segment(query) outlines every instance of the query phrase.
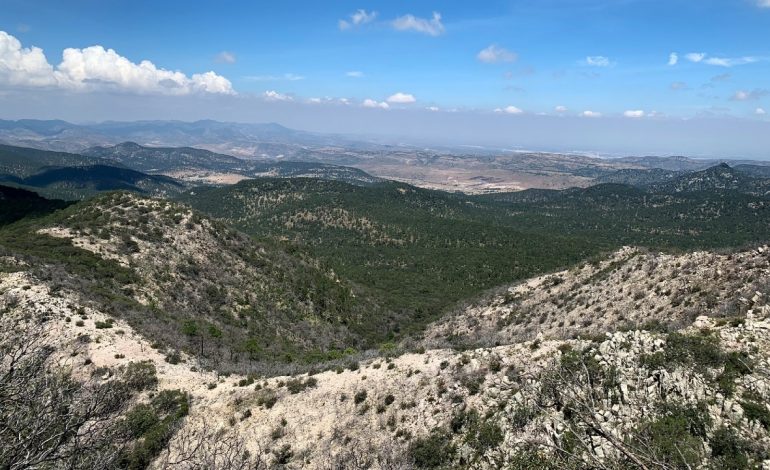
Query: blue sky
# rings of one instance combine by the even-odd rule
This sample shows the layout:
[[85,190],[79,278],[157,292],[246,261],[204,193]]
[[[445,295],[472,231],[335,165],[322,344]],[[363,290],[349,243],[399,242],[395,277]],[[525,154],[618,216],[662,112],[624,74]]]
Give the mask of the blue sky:
[[[165,1],[61,1],[3,0],[0,35],[0,93],[10,110],[22,97],[67,94],[72,102],[94,102],[97,95],[104,108],[132,94],[151,105],[155,97],[173,95],[172,105],[188,110],[205,95],[218,95],[217,106],[205,105],[215,118],[235,108],[239,120],[263,119],[266,111],[280,101],[299,114],[314,106],[336,107],[332,115],[341,116],[346,108],[366,108],[371,113],[425,110],[524,116],[545,115],[602,119],[686,119],[717,118],[767,122],[770,100],[770,0],[532,0],[475,2],[421,1],[347,2]],[[84,120],[122,117],[63,109],[64,117]],[[42,49],[46,60],[28,52],[34,47]],[[152,62],[152,71],[138,65],[144,60]]]

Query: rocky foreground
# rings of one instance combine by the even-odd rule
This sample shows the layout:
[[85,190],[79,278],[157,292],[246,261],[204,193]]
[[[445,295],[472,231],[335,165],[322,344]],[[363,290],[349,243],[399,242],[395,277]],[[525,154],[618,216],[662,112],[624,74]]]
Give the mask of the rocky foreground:
[[[143,364],[149,375],[113,422],[125,422],[141,406],[152,408],[166,426],[162,445],[150,446],[156,436],[140,426],[132,449],[152,452],[151,466],[164,468],[415,468],[770,468],[770,310],[762,284],[768,273],[768,252],[763,248],[730,254],[698,253],[674,256],[624,249],[601,261],[528,281],[432,326],[422,342],[429,347],[398,355],[383,350],[374,358],[327,370],[292,376],[221,375],[196,363],[195,357],[180,352],[170,357],[161,345],[150,342],[122,320],[81,301],[79,293],[38,278],[22,260],[4,259],[5,266],[15,265],[0,275],[0,306],[3,341],[3,373],[9,376],[14,338],[35,338],[28,343],[50,351],[45,360],[71,372],[74,380],[98,386],[126,376],[132,365]],[[156,406],[158,397],[173,390],[187,397],[183,413],[163,415]],[[455,349],[439,347],[449,333],[455,335]]]

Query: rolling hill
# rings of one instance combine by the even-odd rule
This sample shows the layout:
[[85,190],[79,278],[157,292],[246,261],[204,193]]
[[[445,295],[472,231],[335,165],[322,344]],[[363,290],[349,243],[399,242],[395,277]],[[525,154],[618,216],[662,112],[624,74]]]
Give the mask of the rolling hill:
[[470,196],[422,189],[400,183],[384,183],[364,187],[335,182],[305,179],[244,181],[229,187],[199,189],[180,195],[181,200],[253,236],[322,261],[340,275],[368,288],[370,293],[402,317],[393,324],[414,331],[458,301],[475,296],[489,288],[568,265],[585,258],[628,245],[670,250],[733,247],[765,240],[770,226],[765,198],[729,189],[715,192],[654,192],[626,185],[610,184],[559,191],[535,190],[479,196]]
[[64,208],[68,206],[67,202],[59,200],[52,200],[44,198],[34,192],[18,188],[0,185],[0,226],[8,224],[27,217],[32,217],[47,214],[56,210]]
[[168,352],[183,350],[199,355],[204,362],[224,370],[254,370],[260,364],[270,369],[295,360],[339,358],[345,349],[366,346],[374,336],[383,336],[387,313],[368,299],[360,289],[311,259],[301,260],[249,238],[176,203],[122,192],[95,197],[44,217],[21,221],[0,230],[0,249],[5,255],[21,257],[39,268],[36,275],[76,290],[85,302],[125,320],[144,335],[164,345]]

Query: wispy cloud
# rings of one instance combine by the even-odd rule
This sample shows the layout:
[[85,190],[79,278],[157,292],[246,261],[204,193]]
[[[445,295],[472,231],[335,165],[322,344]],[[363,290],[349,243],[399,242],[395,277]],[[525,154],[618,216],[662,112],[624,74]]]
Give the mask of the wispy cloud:
[[730,99],[733,101],[755,101],[769,94],[770,94],[770,91],[763,89],[755,89],[748,91],[744,90],[740,90],[736,91]]
[[287,73],[280,75],[267,75],[245,76],[244,78],[245,80],[254,81],[296,81],[303,80],[306,78],[303,76],[291,73]]
[[377,102],[376,100],[370,99],[366,99],[362,102],[362,106],[368,108],[372,108],[389,109],[390,107],[388,103],[386,102]]
[[699,52],[695,53],[689,53],[684,56],[689,61],[695,63],[701,63],[714,66],[726,67],[730,67],[749,64],[759,62],[760,58],[751,56],[733,57],[712,57],[705,53]]
[[496,113],[513,114],[522,114],[523,110],[515,106],[511,105],[510,105],[503,108],[498,108],[494,109],[495,114]]
[[495,44],[492,44],[481,50],[477,55],[477,59],[482,62],[487,63],[510,62],[514,61],[519,57],[516,53],[508,50]]
[[679,57],[677,53],[676,52],[672,52],[671,54],[670,52],[668,63],[669,66],[673,66],[677,64],[679,59]]
[[770,0],[757,0],[757,5],[761,8],[770,8]]
[[564,113],[568,111],[568,108],[565,106],[561,105],[554,107],[554,111],[558,113]]
[[416,98],[411,94],[401,92],[397,92],[387,98],[387,102],[393,104],[408,104],[416,102]]
[[236,57],[234,53],[227,51],[223,51],[215,56],[215,62],[219,63],[232,64],[236,63]]
[[608,67],[612,64],[609,58],[604,56],[587,56],[584,61],[585,65],[597,67]]
[[280,93],[274,90],[268,90],[263,93],[262,96],[266,101],[293,101],[293,97],[285,94]]
[[757,109],[756,107],[755,113],[756,115],[760,115],[761,116],[766,115],[766,112],[763,108],[759,107]]
[[623,113],[624,117],[631,118],[641,118],[645,116],[645,112],[642,110],[628,110]]
[[346,30],[369,23],[375,20],[378,15],[379,14],[375,11],[368,12],[364,9],[360,9],[355,12],[349,15],[348,20],[342,19],[338,20],[338,26],[340,30]]
[[432,36],[439,36],[445,32],[445,28],[441,20],[442,16],[439,12],[434,12],[431,19],[420,18],[410,14],[399,17],[392,21],[392,25],[396,30],[403,31],[412,31],[421,33]]
[[364,77],[364,73],[360,71],[349,71],[344,74],[348,77],[353,78],[360,78]]
[[679,81],[677,81],[670,84],[670,89],[674,90],[675,91],[679,91],[688,89],[688,87],[687,83]]

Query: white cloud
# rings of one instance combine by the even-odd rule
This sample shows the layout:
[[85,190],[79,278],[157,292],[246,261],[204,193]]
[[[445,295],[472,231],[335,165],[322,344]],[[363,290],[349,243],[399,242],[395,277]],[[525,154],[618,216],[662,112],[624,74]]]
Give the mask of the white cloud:
[[702,61],[706,56],[706,54],[704,53],[689,53],[685,55],[686,59],[691,62],[698,63]]
[[426,108],[427,110],[435,112],[440,111],[440,108],[435,106],[430,106]]
[[263,93],[262,97],[267,101],[293,101],[292,97],[288,95],[280,93],[274,90],[268,90]]
[[438,36],[444,33],[445,28],[441,21],[441,14],[437,12],[433,12],[432,19],[419,18],[409,14],[397,18],[392,22],[392,26],[396,29],[402,31],[413,31],[418,32],[432,36]]
[[26,87],[53,87],[81,91],[104,90],[124,91],[143,94],[183,95],[193,93],[235,94],[230,81],[214,72],[209,72],[188,76],[178,71],[171,71],[156,67],[152,62],[145,60],[137,64],[121,56],[111,49],[106,49],[101,46],[93,46],[82,49],[68,48],[63,51],[61,63],[55,68],[48,62],[42,50],[35,47],[24,49],[16,38],[0,30],[0,85]]
[[581,116],[591,118],[597,118],[602,116],[603,115],[599,112],[592,111],[590,110],[586,110],[581,113]]
[[360,78],[364,77],[364,73],[360,71],[349,71],[344,74],[348,77],[355,78]]
[[754,57],[746,56],[747,57],[730,58],[716,57],[712,57],[706,58],[703,62],[709,65],[719,66],[726,67],[731,67],[739,65],[751,64],[759,61],[759,59]]
[[340,30],[347,30],[352,28],[358,26],[374,21],[379,14],[375,11],[368,12],[364,9],[360,9],[355,12],[349,15],[349,20],[343,20],[341,18],[338,22],[338,26]]
[[236,61],[236,57],[234,53],[227,51],[223,51],[215,56],[215,61],[219,63],[234,64]]
[[770,0],[757,0],[757,5],[761,8],[770,8]]
[[55,86],[57,82],[54,76],[54,69],[48,62],[42,50],[36,47],[23,48],[19,40],[5,32],[0,31],[0,85],[4,84],[12,86],[33,87]]
[[515,52],[512,52],[495,44],[491,44],[477,54],[477,59],[482,62],[486,63],[507,62],[512,62],[516,60],[518,56]]
[[672,52],[671,54],[670,52],[668,63],[669,66],[673,66],[677,64],[679,59],[678,55],[676,52]]
[[504,108],[497,108],[493,111],[497,113],[514,114],[522,114],[523,110],[515,106],[510,105]]
[[730,67],[754,63],[760,61],[759,58],[750,56],[734,57],[709,57],[707,53],[689,53],[684,57],[691,62],[696,63],[703,63],[708,65],[726,67]]
[[370,99],[365,99],[362,103],[363,108],[364,107],[370,108],[374,108],[389,109],[389,106],[390,107],[387,102],[377,102],[376,100]]
[[585,64],[590,66],[601,67],[607,67],[611,65],[610,58],[603,56],[588,56],[585,60]]
[[[759,107],[757,109],[756,107],[755,114],[758,115],[766,115],[766,111],[763,108]],[[770,0],[768,0],[769,6],[770,4]]]
[[623,113],[624,117],[631,118],[641,118],[645,116],[645,112],[642,110],[628,110]]
[[307,101],[312,104],[318,104],[322,103],[322,99],[321,98],[313,97],[314,98],[309,98]]
[[411,94],[404,93],[398,92],[386,98],[388,103],[397,104],[405,104],[414,103],[417,99]]
[[564,113],[568,111],[568,109],[566,106],[560,105],[558,106],[557,106],[553,109],[558,113]]
[[736,91],[730,99],[733,101],[753,101],[758,100],[764,96],[770,94],[770,91],[763,89],[755,89],[750,91],[740,90]]
[[305,77],[297,74],[291,73],[286,73],[282,75],[264,75],[248,76],[242,78],[252,81],[295,81],[304,80]]
[[123,90],[141,93],[154,93],[180,95],[198,92],[233,94],[232,86],[229,80],[212,72],[188,76],[178,71],[171,71],[157,68],[152,62],[145,60],[137,64],[132,62],[111,49],[106,49],[101,46],[93,46],[82,49],[70,48],[64,50],[62,62],[57,67],[55,75],[60,85],[69,88],[86,90],[98,87]]

